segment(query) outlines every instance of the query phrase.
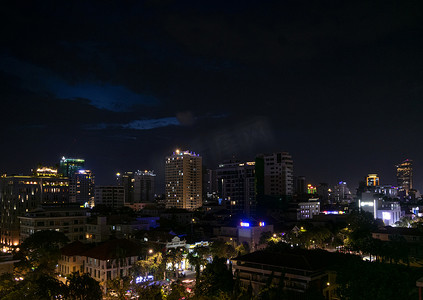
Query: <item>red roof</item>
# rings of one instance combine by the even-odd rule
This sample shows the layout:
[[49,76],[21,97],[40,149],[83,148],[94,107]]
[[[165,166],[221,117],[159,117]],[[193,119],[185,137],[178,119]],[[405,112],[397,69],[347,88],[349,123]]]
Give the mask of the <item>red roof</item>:
[[93,247],[95,245],[89,244],[85,244],[79,241],[75,241],[67,245],[60,249],[62,255],[71,256],[81,255],[88,250],[88,249]]
[[137,256],[141,254],[141,250],[139,246],[135,243],[129,240],[125,239],[112,239],[114,240],[109,240],[103,243],[84,252],[83,255],[84,256],[101,260],[113,259],[117,258],[126,257]]

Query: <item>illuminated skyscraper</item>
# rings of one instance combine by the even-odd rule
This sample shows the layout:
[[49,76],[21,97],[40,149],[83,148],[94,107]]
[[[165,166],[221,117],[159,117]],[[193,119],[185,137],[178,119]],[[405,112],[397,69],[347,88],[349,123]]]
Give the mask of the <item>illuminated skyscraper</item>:
[[77,171],[84,169],[85,161],[84,159],[74,158],[68,158],[62,157],[59,167],[59,171],[63,176],[71,178]]
[[18,217],[22,216],[27,212],[36,208],[42,204],[65,204],[69,202],[69,181],[67,178],[59,177],[56,172],[51,172],[50,176],[43,170],[41,176],[4,176],[0,178],[0,243],[7,247],[19,245],[19,221]]
[[95,177],[93,173],[89,170],[78,170],[70,179],[69,189],[70,197],[70,203],[76,203],[83,204],[87,203],[91,206],[93,205],[94,197],[94,191]]
[[166,207],[170,208],[172,207],[193,210],[202,206],[202,157],[193,152],[176,150],[172,155],[166,157],[165,166],[165,179]]
[[413,161],[408,159],[407,159],[402,162],[396,166],[397,183],[399,190],[400,195],[401,191],[406,196],[408,196],[410,191],[413,187]]
[[378,186],[380,185],[379,178],[377,174],[368,174],[368,176],[366,178],[366,185],[369,186]]

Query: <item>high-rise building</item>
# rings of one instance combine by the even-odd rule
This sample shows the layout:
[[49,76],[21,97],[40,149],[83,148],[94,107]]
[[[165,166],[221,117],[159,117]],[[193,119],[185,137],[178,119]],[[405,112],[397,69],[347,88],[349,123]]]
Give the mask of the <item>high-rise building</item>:
[[327,183],[320,183],[317,187],[317,193],[322,202],[327,202],[329,198],[329,188]]
[[99,204],[107,206],[113,208],[119,208],[124,206],[125,192],[123,187],[121,186],[97,186],[99,187],[95,187],[95,200],[94,198],[95,205],[99,205]]
[[122,173],[117,173],[116,176],[117,181],[117,185],[123,187],[125,192],[125,203],[133,203],[134,201],[134,183],[135,181],[134,176],[134,172],[126,172]]
[[165,181],[166,207],[170,208],[172,207],[193,210],[202,206],[202,158],[200,155],[193,152],[176,150],[172,155],[166,157],[165,166]]
[[[277,153],[267,154],[258,156],[256,160],[262,160],[261,165],[263,165],[263,173],[264,195],[268,196],[287,197],[292,197],[294,191],[293,188],[293,161],[291,155],[287,152],[279,152]],[[261,174],[256,174],[259,176]]]
[[66,177],[71,178],[74,174],[80,170],[84,169],[85,161],[84,159],[76,158],[68,158],[62,157],[62,158],[59,164],[59,173]]
[[135,172],[133,189],[134,193],[133,200],[134,198],[134,203],[143,203],[154,202],[155,188],[155,182],[156,174],[152,171],[144,170],[146,171],[139,171]]
[[212,195],[217,194],[218,192],[218,186],[217,171],[215,170],[209,169],[208,168],[203,176],[203,186],[205,194],[209,197]]
[[396,170],[397,182],[399,190],[398,189],[399,194],[403,194],[404,196],[408,196],[411,189],[413,189],[413,161],[408,159],[407,159],[400,163],[401,164],[396,165]]
[[368,187],[371,186],[378,186],[380,185],[379,178],[377,174],[368,174],[368,176],[366,178],[366,184]]
[[154,202],[155,190],[155,182],[156,174],[152,171],[147,170],[143,171],[132,172],[117,173],[117,185],[123,187],[125,191],[125,203],[131,204],[136,203],[148,203]]
[[352,201],[352,195],[345,181],[341,181],[336,185],[334,186],[333,195],[335,202],[348,202],[348,203]]
[[93,173],[89,170],[79,170],[73,174],[74,175],[70,178],[69,191],[70,203],[88,204],[91,206],[93,205],[94,197],[95,177]]
[[294,177],[294,182],[293,180],[294,188],[294,193],[298,196],[296,197],[300,197],[303,195],[307,193],[307,189],[306,180],[305,176],[297,176],[299,177]]
[[247,216],[254,214],[256,205],[255,174],[255,162],[228,161],[224,163],[220,164],[216,172],[219,190],[219,195],[222,199],[232,214],[240,214]]
[[7,247],[19,245],[19,217],[43,204],[63,204],[69,202],[69,179],[58,176],[56,172],[52,172],[50,176],[44,174],[41,176],[4,176],[0,178],[0,242]]

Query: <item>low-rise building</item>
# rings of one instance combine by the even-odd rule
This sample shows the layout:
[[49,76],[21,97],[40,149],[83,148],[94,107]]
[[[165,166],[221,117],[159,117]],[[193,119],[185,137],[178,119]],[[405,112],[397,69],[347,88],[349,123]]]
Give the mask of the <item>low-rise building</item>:
[[406,242],[409,250],[409,255],[414,258],[423,259],[423,232],[416,228],[407,228],[386,226],[377,230],[372,232],[372,236],[374,239],[378,239],[385,242],[391,241],[393,240]]
[[52,230],[64,233],[68,237],[70,241],[85,240],[85,228],[87,217],[87,213],[86,209],[75,206],[64,205],[62,206],[43,206],[28,212],[24,216],[18,217],[20,221],[20,240],[21,242],[34,233],[38,231],[47,230]]
[[284,289],[295,293],[302,294],[310,290],[321,293],[327,299],[337,299],[335,293],[336,288],[335,279],[335,273],[331,271],[330,265],[338,259],[338,255],[324,251],[309,251],[297,249],[278,253],[270,253],[262,251],[258,251],[235,258],[231,259],[235,278],[239,278],[241,285],[247,288],[251,286],[254,294],[257,295],[261,289],[265,287],[270,280],[277,285],[282,278],[284,281]]
[[91,277],[100,282],[103,292],[107,292],[107,281],[119,277],[129,276],[132,267],[140,257],[141,253],[140,247],[136,244],[126,239],[111,239],[96,246],[87,244],[86,245],[76,242],[70,244],[61,249],[62,255],[58,263],[58,270],[63,277],[75,271],[89,273]]
[[311,199],[307,202],[302,202],[298,203],[297,218],[297,220],[312,219],[314,215],[319,215],[320,213],[320,202],[316,199]]
[[86,227],[86,239],[90,242],[99,242],[107,240],[112,236],[119,238],[133,238],[137,231],[144,230],[147,231],[159,227],[159,217],[140,216],[132,217],[125,215],[112,215],[110,216],[99,216],[89,221]]
[[74,272],[79,272],[84,273],[84,262],[85,258],[83,257],[83,253],[95,245],[89,244],[85,244],[79,241],[75,241],[63,247],[60,251],[61,255],[58,261],[58,265],[57,269],[60,278],[64,281],[66,280],[66,276]]
[[262,233],[267,232],[273,233],[274,230],[273,225],[269,225],[262,221],[259,222],[251,220],[244,220],[235,225],[231,226],[224,226],[214,229],[214,234],[218,238],[223,240],[235,246],[242,244],[247,244],[250,250],[253,251],[257,250],[265,246],[260,244],[260,240]]

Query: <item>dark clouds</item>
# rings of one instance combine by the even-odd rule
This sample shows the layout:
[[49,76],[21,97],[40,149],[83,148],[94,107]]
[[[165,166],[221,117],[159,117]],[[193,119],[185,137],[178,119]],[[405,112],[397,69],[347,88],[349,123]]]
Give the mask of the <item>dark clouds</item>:
[[419,150],[422,146],[420,130],[423,89],[423,27],[422,4],[410,1],[357,1],[349,3],[336,3],[296,1],[216,1],[208,2],[170,1],[88,1],[10,3],[2,8],[0,15],[3,24],[0,57],[0,86],[2,131],[0,135],[5,142],[1,152],[0,171],[21,172],[31,168],[34,162],[56,162],[61,155],[83,156],[98,175],[99,182],[113,182],[114,171],[152,168],[160,172],[163,168],[163,158],[177,146],[201,153],[209,166],[234,155],[250,160],[256,153],[286,150],[294,155],[296,174],[308,176],[314,182],[347,180],[354,184],[369,172],[380,172],[382,183],[394,180],[394,164],[407,157],[416,160],[416,186],[421,188],[423,162]]

